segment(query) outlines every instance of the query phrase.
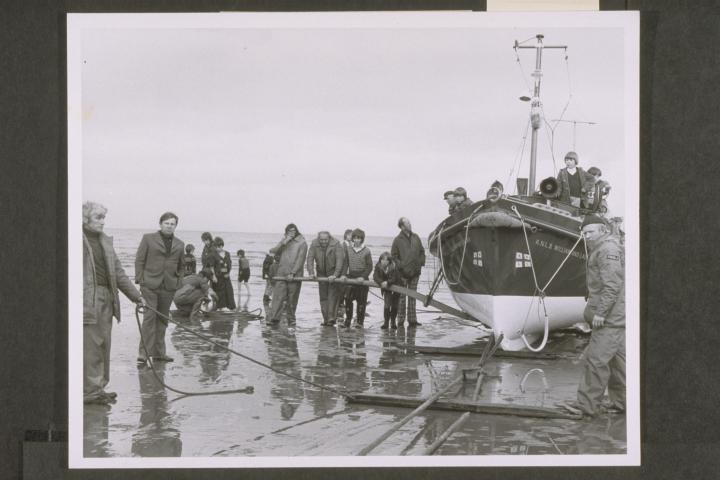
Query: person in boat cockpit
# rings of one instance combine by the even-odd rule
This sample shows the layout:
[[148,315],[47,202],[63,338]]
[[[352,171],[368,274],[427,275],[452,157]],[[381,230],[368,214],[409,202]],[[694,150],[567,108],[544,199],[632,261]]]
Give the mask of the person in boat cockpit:
[[557,176],[558,188],[556,196],[559,200],[577,207],[581,207],[582,191],[583,185],[588,181],[594,180],[591,175],[578,166],[579,161],[579,157],[576,152],[570,151],[565,156],[565,160],[566,168],[561,169]]
[[455,208],[453,214],[472,205],[473,204],[472,200],[467,197],[467,191],[462,187],[457,187],[454,192],[455,204]]
[[452,215],[455,209],[456,202],[453,190],[449,190],[444,193],[444,199],[447,203],[448,205],[448,215]]
[[607,203],[605,200],[611,188],[608,182],[600,179],[602,173],[600,169],[596,167],[590,167],[587,172],[592,178],[592,180],[588,180],[583,187],[583,207],[595,211],[599,214],[603,215],[608,212]]

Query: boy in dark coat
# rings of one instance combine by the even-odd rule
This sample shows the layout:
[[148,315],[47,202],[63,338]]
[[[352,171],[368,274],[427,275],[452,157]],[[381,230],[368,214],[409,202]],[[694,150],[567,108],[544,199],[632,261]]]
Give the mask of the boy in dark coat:
[[390,329],[397,329],[396,321],[400,297],[400,294],[387,289],[392,285],[400,283],[401,279],[394,260],[389,252],[384,252],[380,257],[378,262],[375,266],[374,271],[373,278],[376,283],[382,287],[382,294],[384,298],[384,322],[380,329],[387,329],[390,322]]

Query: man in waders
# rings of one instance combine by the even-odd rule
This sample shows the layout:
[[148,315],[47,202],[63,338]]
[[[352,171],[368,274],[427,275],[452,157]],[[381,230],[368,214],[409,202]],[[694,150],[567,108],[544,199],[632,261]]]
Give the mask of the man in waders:
[[[618,412],[624,412],[626,399],[625,300],[624,266],[624,249],[617,238],[610,233],[603,219],[595,215],[587,215],[583,221],[582,232],[588,247],[589,253],[587,268],[588,301],[584,313],[585,320],[592,325],[591,339],[586,351],[582,379],[578,387],[576,407],[586,416],[595,416],[603,410]],[[609,404],[602,405],[601,403],[606,387],[609,395]]]
[[332,281],[343,273],[345,249],[342,244],[332,237],[328,231],[321,231],[312,242],[308,250],[306,265],[308,273],[311,277],[327,277],[331,282],[319,282],[318,286],[321,312],[323,319],[322,326],[328,326],[336,325],[336,316],[340,298],[344,291],[343,286]]
[[[409,219],[403,217],[398,220],[398,226],[401,231],[394,240],[391,247],[391,254],[397,265],[403,286],[411,290],[416,290],[422,268],[426,260],[424,248],[418,235],[414,233]],[[421,324],[417,322],[416,309],[416,299],[403,295],[400,299],[397,321],[400,328],[406,319],[409,327],[413,328]]]
[[83,353],[84,403],[99,404],[115,403],[116,393],[105,391],[109,378],[112,321],[113,315],[119,323],[121,318],[118,290],[122,291],[128,299],[138,304],[144,304],[144,299],[125,273],[114,250],[112,238],[103,233],[107,209],[102,205],[92,202],[84,202],[83,207],[83,327]]

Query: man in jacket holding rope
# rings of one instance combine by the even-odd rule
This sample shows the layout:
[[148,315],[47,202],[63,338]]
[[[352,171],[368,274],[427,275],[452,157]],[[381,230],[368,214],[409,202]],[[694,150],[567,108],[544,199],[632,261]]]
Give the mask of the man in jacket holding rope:
[[83,209],[83,350],[84,403],[101,404],[113,403],[117,395],[113,392],[106,392],[105,388],[109,382],[109,370],[112,322],[114,316],[120,323],[121,315],[118,290],[122,291],[132,302],[145,305],[144,299],[125,273],[113,248],[113,239],[103,232],[107,208],[95,202],[84,202]]
[[588,301],[584,314],[585,320],[592,325],[593,330],[586,353],[583,371],[583,377],[578,387],[576,407],[588,416],[594,416],[602,410],[601,401],[607,387],[610,403],[607,409],[624,413],[626,400],[625,366],[626,362],[625,337],[625,320],[624,249],[616,237],[611,234],[602,218],[595,215],[586,215],[582,225],[582,232],[589,250],[587,270]]

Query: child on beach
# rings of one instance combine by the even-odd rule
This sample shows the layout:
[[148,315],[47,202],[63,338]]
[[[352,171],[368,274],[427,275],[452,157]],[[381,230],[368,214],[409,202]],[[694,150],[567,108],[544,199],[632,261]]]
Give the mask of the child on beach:
[[236,309],[233,287],[229,274],[232,267],[232,261],[229,252],[224,250],[224,240],[220,237],[216,237],[213,243],[216,251],[215,260],[215,276],[217,280],[213,283],[213,288],[218,296],[218,300],[217,307],[219,312],[228,312]]
[[250,271],[249,260],[245,256],[245,251],[241,249],[237,251],[238,261],[238,294],[240,294],[240,289],[243,284],[245,288],[247,295],[250,296],[250,292],[248,282],[250,275]]
[[183,257],[184,265],[184,269],[183,276],[186,276],[196,274],[196,260],[194,256],[194,252],[195,248],[193,244],[187,244],[185,248],[185,253]]
[[381,286],[384,299],[384,322],[381,327],[382,330],[388,329],[388,323],[392,330],[397,329],[396,321],[400,298],[400,294],[387,289],[394,284],[400,283],[400,276],[394,260],[389,252],[383,252],[380,257],[377,264],[375,265],[373,277],[374,281]]

